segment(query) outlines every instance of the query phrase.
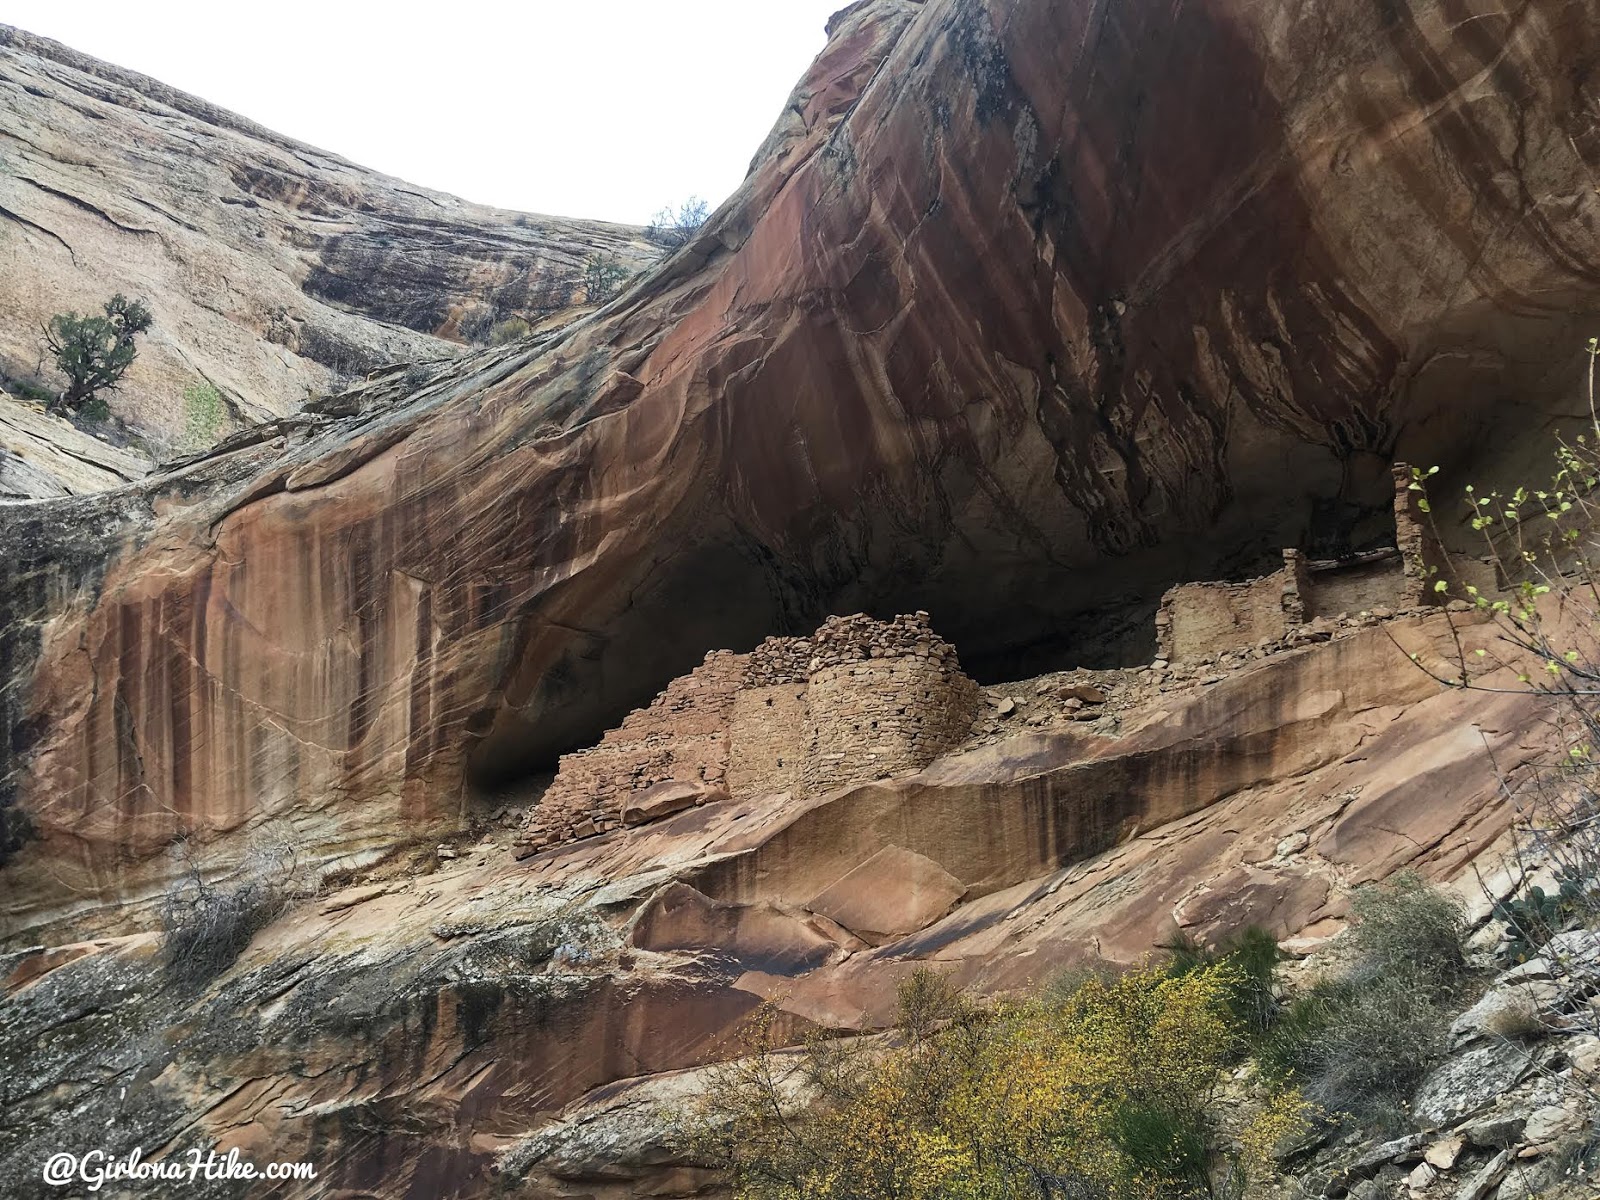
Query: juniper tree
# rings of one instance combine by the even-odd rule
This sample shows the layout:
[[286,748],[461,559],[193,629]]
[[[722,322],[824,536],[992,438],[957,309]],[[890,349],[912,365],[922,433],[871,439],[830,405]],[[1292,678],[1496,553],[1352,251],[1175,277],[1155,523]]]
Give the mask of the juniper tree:
[[603,304],[614,296],[623,282],[628,278],[628,272],[615,256],[596,254],[587,259],[584,266],[583,277],[587,302],[591,304]]
[[129,300],[119,292],[104,305],[104,316],[82,315],[72,312],[55,315],[43,329],[45,341],[59,369],[69,380],[68,387],[49,408],[61,407],[76,412],[95,398],[98,393],[115,387],[136,357],[135,337],[149,329],[153,320],[151,312],[142,300]]

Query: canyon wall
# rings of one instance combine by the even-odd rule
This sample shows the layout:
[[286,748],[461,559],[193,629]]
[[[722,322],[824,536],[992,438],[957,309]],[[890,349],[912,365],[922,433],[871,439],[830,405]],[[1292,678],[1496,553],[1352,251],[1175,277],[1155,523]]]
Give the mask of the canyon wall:
[[[19,378],[59,382],[43,359],[39,327],[58,311],[96,311],[116,290],[148,298],[156,321],[111,408],[163,450],[202,448],[233,428],[293,412],[309,398],[389,363],[450,357],[460,341],[483,337],[495,321],[518,314],[539,323],[585,299],[565,286],[591,254],[615,254],[628,269],[639,270],[660,256],[635,227],[500,211],[393,179],[283,136],[166,85],[9,26],[0,25],[0,368]],[[185,392],[210,384],[220,396],[219,421],[185,400]]]
[[15,937],[165,884],[164,847],[188,830],[226,857],[262,819],[291,818],[320,861],[344,861],[457,823],[476,785],[503,784],[547,768],[716,649],[810,631],[826,613],[928,611],[979,679],[1147,657],[1158,598],[1176,582],[1261,575],[1288,545],[1335,558],[1390,512],[1392,460],[1474,466],[1478,450],[1506,463],[1562,413],[1600,287],[1594,76],[1600,28],[1588,3],[1534,0],[1511,12],[1479,0],[1301,4],[1290,0],[1101,4],[1086,0],[872,0],[842,13],[739,190],[689,243],[622,297],[546,341],[470,357],[410,393],[126,488],[115,520],[71,538],[48,513],[0,527],[5,789],[36,834],[4,869],[0,928]]
[[[988,994],[1041,983],[1096,960],[1133,964],[1178,933],[1209,940],[1258,924],[1302,954],[1343,926],[1351,887],[1407,867],[1460,888],[1481,915],[1508,882],[1494,867],[1514,813],[1500,790],[1549,752],[1537,730],[1540,701],[1472,652],[1499,640],[1494,625],[1440,611],[1360,628],[1164,689],[1123,710],[1120,732],[1033,731],[943,757],[921,772],[810,797],[736,797],[514,859],[505,827],[449,856],[399,860],[299,904],[256,936],[235,964],[191,991],[164,980],[159,940],[146,933],[0,955],[0,1047],[9,1119],[0,1124],[0,1193],[34,1196],[41,1165],[52,1153],[159,1147],[178,1161],[189,1146],[235,1148],[254,1161],[311,1160],[320,1172],[305,1196],[469,1197],[491,1193],[612,1200],[718,1195],[718,1181],[671,1130],[710,1082],[693,1069],[740,1052],[742,1023],[765,1001],[774,1005],[773,1037],[790,1044],[812,1030],[872,1030],[893,1014],[897,986],[921,966]],[[1461,650],[1487,692],[1442,690],[1425,671],[1449,670]]]

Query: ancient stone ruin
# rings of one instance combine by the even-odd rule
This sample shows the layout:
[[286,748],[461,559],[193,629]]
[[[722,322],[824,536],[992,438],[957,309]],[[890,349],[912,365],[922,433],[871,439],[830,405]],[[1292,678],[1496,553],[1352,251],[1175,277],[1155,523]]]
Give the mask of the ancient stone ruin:
[[521,840],[528,853],[625,826],[640,824],[718,799],[784,793],[800,797],[919,770],[966,739],[980,700],[978,685],[963,672],[952,647],[932,631],[926,611],[881,622],[863,614],[830,618],[811,638],[771,637],[746,655],[714,650],[696,670],[675,680],[645,708],[634,712],[593,747],[562,756],[554,781],[530,814]]
[[1293,627],[1327,616],[1367,611],[1396,611],[1428,605],[1440,597],[1433,584],[1461,569],[1450,565],[1417,504],[1420,494],[1411,489],[1412,471],[1406,463],[1393,466],[1396,545],[1331,561],[1310,561],[1298,549],[1285,548],[1281,570],[1244,582],[1202,582],[1177,585],[1164,595],[1156,619],[1159,658],[1174,662],[1195,662],[1221,652],[1279,640]]

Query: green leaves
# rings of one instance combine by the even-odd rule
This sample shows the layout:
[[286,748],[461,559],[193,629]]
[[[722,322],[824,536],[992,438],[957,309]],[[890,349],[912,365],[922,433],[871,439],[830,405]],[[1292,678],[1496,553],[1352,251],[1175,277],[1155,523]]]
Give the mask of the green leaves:
[[75,411],[83,408],[102,390],[114,388],[136,357],[135,336],[149,329],[153,321],[152,313],[141,300],[131,301],[118,292],[104,305],[104,316],[83,315],[71,312],[53,316],[44,329],[45,340],[58,368],[70,382],[59,403]]

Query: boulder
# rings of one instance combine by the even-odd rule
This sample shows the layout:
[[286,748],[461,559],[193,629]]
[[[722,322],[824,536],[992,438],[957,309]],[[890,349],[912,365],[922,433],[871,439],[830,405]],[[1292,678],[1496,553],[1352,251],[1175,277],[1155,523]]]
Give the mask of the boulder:
[[1600,931],[1576,930],[1555,934],[1535,957],[1503,973],[1496,982],[1500,984],[1545,980],[1563,981],[1569,984],[1586,985],[1600,982]]
[[849,950],[863,946],[830,922],[769,903],[743,905],[716,902],[685,883],[675,882],[655,893],[640,910],[629,933],[629,943],[637,948],[661,953],[679,950],[704,950],[734,959],[742,969],[772,975],[790,975],[814,969]]
[[1507,1149],[1515,1146],[1521,1138],[1527,1116],[1514,1114],[1492,1116],[1459,1125],[1459,1131],[1472,1145],[1481,1149]]
[[1463,1136],[1453,1135],[1430,1143],[1423,1154],[1425,1162],[1440,1171],[1449,1171],[1454,1167],[1467,1141]]
[[1361,1152],[1349,1166],[1348,1171],[1353,1176],[1366,1176],[1389,1164],[1413,1162],[1418,1159],[1427,1143],[1425,1134],[1407,1134],[1380,1143]]
[[622,800],[621,821],[625,826],[634,826],[658,820],[689,808],[726,799],[728,794],[720,787],[699,781],[666,781],[629,794]]
[[1496,1041],[1476,1045],[1445,1060],[1424,1078],[1415,1095],[1412,1108],[1415,1119],[1425,1127],[1450,1128],[1485,1109],[1534,1069],[1534,1064],[1522,1047],[1506,1042]]
[[1064,700],[1075,700],[1083,704],[1104,704],[1108,698],[1107,693],[1103,688],[1087,683],[1064,684],[1056,690],[1057,697]]
[[1525,978],[1508,982],[1498,981],[1468,1010],[1455,1019],[1450,1028],[1452,1042],[1456,1047],[1481,1038],[1520,1038],[1542,1032],[1542,1016],[1551,1010],[1561,995],[1561,987],[1552,980]]
[[1511,1158],[1510,1151],[1501,1151],[1459,1187],[1453,1200],[1484,1200],[1492,1194],[1509,1169]]
[[1539,1146],[1556,1140],[1583,1127],[1584,1116],[1574,1105],[1559,1104],[1544,1106],[1533,1111],[1528,1117],[1522,1134],[1523,1140],[1531,1146]]

